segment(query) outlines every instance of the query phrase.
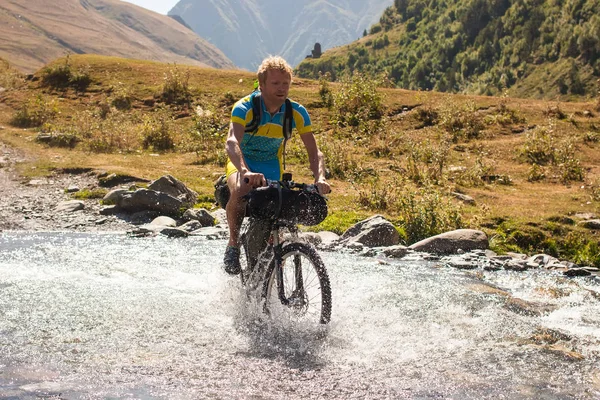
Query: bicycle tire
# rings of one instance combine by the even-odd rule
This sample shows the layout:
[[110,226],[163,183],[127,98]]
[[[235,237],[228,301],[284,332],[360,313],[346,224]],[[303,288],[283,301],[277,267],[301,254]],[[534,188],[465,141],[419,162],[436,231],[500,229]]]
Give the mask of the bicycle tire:
[[[331,317],[332,299],[330,280],[325,266],[315,247],[306,243],[294,242],[282,244],[281,260],[284,277],[284,290],[286,299],[290,301],[290,305],[283,305],[278,296],[277,275],[275,269],[275,260],[271,261],[267,269],[263,286],[264,310],[269,314],[273,315],[276,307],[284,311],[288,311],[295,320],[311,322],[316,319],[320,325],[329,323]],[[297,291],[298,286],[296,269],[299,265],[302,272],[302,285],[304,290]],[[291,268],[288,262],[292,263]]]

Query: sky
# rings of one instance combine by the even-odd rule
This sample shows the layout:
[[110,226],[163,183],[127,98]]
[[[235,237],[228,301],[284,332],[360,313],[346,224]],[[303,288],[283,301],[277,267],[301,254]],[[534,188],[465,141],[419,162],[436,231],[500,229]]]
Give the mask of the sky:
[[123,0],[125,1],[159,13],[165,15],[180,1],[178,0]]

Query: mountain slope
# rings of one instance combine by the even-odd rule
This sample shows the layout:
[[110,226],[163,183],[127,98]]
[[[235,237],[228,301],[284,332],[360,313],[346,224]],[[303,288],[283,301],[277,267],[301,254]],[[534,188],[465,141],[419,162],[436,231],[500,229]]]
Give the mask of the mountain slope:
[[330,72],[334,77],[344,72],[363,71],[383,73],[399,87],[420,90],[434,90],[480,94],[501,94],[507,89],[510,95],[543,98],[567,98],[596,95],[596,80],[600,75],[600,2],[596,0],[469,0],[395,0],[394,5],[385,10],[378,23],[371,27],[370,35],[348,46],[327,51],[320,59],[307,60],[298,66],[298,74],[303,77],[317,77],[320,72]]
[[4,0],[0,5],[0,57],[7,60],[24,72],[32,72],[43,66],[49,61],[69,53],[85,53],[117,56],[220,68],[234,68],[233,63],[219,50],[174,19],[119,0],[59,0],[52,2],[40,0],[29,0],[25,2],[16,0]]
[[199,35],[212,43],[224,52],[237,66],[254,71],[263,58],[269,54],[280,54],[293,65],[297,64],[309,54],[317,41],[325,49],[351,42],[362,35],[363,31],[376,21],[386,7],[394,2],[390,0],[305,0],[290,2],[284,2],[277,0],[181,0],[169,11],[169,15],[178,15]]

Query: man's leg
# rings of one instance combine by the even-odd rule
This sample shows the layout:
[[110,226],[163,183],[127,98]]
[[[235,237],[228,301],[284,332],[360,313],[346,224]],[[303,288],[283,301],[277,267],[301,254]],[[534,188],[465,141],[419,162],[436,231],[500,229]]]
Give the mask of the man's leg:
[[230,192],[230,197],[226,207],[226,213],[229,230],[229,240],[224,257],[225,271],[232,275],[239,274],[241,270],[239,259],[240,254],[239,245],[239,236],[241,227],[245,213],[246,201],[241,197],[249,192],[250,188],[249,186],[240,182],[239,173],[235,172],[229,176],[227,181]]

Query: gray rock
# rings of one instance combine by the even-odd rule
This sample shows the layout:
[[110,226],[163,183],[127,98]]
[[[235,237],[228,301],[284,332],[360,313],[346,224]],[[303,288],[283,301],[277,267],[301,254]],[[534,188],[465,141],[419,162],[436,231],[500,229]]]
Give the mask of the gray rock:
[[200,223],[202,227],[215,226],[215,219],[206,209],[202,208],[200,209],[187,209],[183,215],[183,219],[186,221],[196,220]]
[[301,239],[315,246],[320,246],[322,242],[321,238],[317,233],[313,232],[304,232],[299,235]]
[[340,240],[340,236],[333,232],[329,231],[321,231],[317,233],[321,239],[321,244],[324,246],[328,246],[333,244]]
[[585,220],[578,223],[578,225],[591,230],[600,230],[600,219],[591,219],[589,220]]
[[181,229],[186,231],[187,232],[192,232],[197,230],[203,227],[199,221],[195,220],[192,220],[185,223],[179,227]]
[[375,216],[359,222],[347,230],[342,236],[340,241],[349,244],[353,242],[357,242],[370,247],[392,246],[399,244],[400,238],[398,233],[394,226],[381,215],[375,215]]
[[77,200],[71,200],[69,201],[65,201],[60,203],[56,206],[55,211],[60,212],[72,212],[82,210],[86,207],[83,201]]
[[478,249],[486,250],[489,246],[488,238],[484,232],[478,230],[466,229],[461,229],[444,233],[425,239],[409,246],[410,249],[421,252],[444,254],[456,254],[459,249],[467,251]]
[[110,191],[104,196],[102,200],[104,204],[111,205],[117,204],[120,200],[121,198],[124,194],[130,192],[126,189],[115,189]]
[[156,218],[149,224],[151,225],[165,227],[175,227],[177,226],[177,222],[172,218],[165,216],[160,216]]
[[475,200],[470,196],[461,193],[455,192],[450,193],[456,198],[464,203],[469,205],[473,205],[475,204]]
[[172,227],[168,227],[160,230],[159,233],[166,236],[173,238],[179,238],[188,237],[189,233],[186,231],[182,229]]
[[394,258],[401,258],[405,256],[409,251],[408,247],[401,245],[394,245],[396,246],[391,246],[384,249],[383,249],[382,253],[387,257]]
[[188,188],[180,181],[170,175],[166,175],[152,182],[148,187],[148,189],[167,194],[181,201],[184,206],[191,207],[196,203],[198,196],[196,192]]
[[129,192],[122,195],[117,204],[123,210],[130,212],[135,212],[148,210],[157,211],[162,214],[167,215],[178,215],[183,205],[182,201],[165,193],[147,189],[139,189],[133,192]]

